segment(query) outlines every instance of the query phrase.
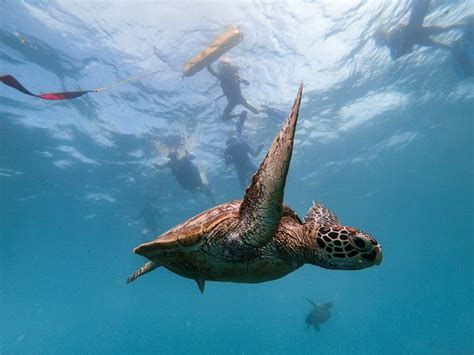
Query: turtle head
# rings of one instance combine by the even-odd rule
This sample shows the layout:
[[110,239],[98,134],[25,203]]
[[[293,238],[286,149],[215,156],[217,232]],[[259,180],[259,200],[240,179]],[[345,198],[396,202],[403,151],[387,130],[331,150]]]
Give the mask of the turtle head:
[[312,239],[314,250],[312,263],[328,269],[357,270],[381,264],[382,259],[382,250],[380,244],[372,237],[366,233],[351,227],[345,226],[336,226],[316,225],[314,236],[316,240]]

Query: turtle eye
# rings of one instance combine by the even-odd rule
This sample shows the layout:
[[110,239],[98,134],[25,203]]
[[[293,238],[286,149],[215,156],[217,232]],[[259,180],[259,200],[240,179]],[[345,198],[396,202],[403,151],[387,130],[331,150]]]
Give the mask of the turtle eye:
[[361,249],[365,249],[366,248],[366,244],[364,240],[365,239],[359,238],[361,237],[354,236],[353,239],[354,244],[359,248]]

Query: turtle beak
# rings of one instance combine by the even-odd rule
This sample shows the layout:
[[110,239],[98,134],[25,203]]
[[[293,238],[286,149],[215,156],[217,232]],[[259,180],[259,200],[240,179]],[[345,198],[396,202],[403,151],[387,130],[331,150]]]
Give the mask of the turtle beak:
[[369,262],[370,262],[371,265],[380,265],[380,264],[382,261],[382,251],[379,245],[376,245],[369,253],[363,254],[362,254],[361,258]]
[[383,256],[381,247],[380,246],[377,246],[374,248],[376,255],[374,263],[377,265],[380,265],[382,261]]

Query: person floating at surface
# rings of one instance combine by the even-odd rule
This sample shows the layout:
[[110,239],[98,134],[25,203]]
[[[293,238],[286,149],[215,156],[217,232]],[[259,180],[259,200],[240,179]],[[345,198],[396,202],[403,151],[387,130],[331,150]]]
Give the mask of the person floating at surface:
[[145,203],[145,206],[137,216],[136,219],[143,219],[145,226],[142,231],[143,236],[147,236],[150,234],[157,233],[158,225],[157,220],[160,215],[159,209],[156,200],[155,202],[152,198],[148,198]]
[[249,81],[245,80],[239,76],[237,67],[231,64],[230,59],[227,57],[219,61],[217,71],[213,69],[211,65],[207,66],[208,71],[220,81],[220,85],[224,95],[227,99],[227,105],[224,110],[222,118],[225,122],[231,118],[238,117],[240,118],[238,125],[243,126],[243,121],[245,121],[246,115],[244,116],[243,112],[240,114],[232,114],[232,112],[237,105],[241,105],[243,106],[255,114],[257,114],[261,111],[258,109],[247,100],[243,96],[241,91],[240,84],[249,85]]
[[413,0],[410,16],[407,24],[399,24],[396,28],[389,32],[379,29],[375,32],[374,38],[377,45],[380,46],[384,45],[389,47],[391,57],[395,60],[403,56],[412,52],[415,45],[445,49],[452,49],[449,45],[435,41],[430,37],[432,36],[444,33],[453,30],[458,30],[463,26],[459,25],[455,25],[443,27],[441,26],[423,26],[424,19],[426,15],[429,5],[429,0]]
[[466,21],[462,31],[462,36],[453,44],[452,51],[455,72],[457,73],[460,78],[464,78],[474,76],[474,16],[470,16]]
[[254,163],[250,159],[249,154],[255,157],[259,154],[263,147],[263,144],[260,144],[256,150],[253,150],[245,140],[239,135],[238,137],[233,137],[229,139],[227,143],[227,147],[224,153],[224,156],[226,164],[233,163],[236,169],[240,185],[242,189],[246,188],[250,181],[251,176],[255,173],[257,169]]
[[161,164],[156,163],[154,164],[157,169],[169,168],[179,184],[182,188],[192,192],[200,191],[205,193],[214,206],[216,204],[209,184],[203,178],[197,166],[193,162],[195,155],[185,150],[183,155],[179,156],[177,149],[172,149],[168,155],[169,161]]

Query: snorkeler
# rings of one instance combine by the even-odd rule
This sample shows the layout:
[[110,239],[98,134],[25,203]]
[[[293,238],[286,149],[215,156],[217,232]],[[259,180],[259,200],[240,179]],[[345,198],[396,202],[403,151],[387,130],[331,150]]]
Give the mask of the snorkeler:
[[157,232],[158,226],[157,220],[160,215],[158,206],[156,202],[152,198],[148,198],[145,203],[145,205],[141,212],[137,215],[136,219],[143,219],[145,226],[142,231],[143,237]]
[[460,78],[464,78],[474,76],[474,16],[470,16],[467,20],[463,28],[462,32],[462,36],[453,44],[452,51],[454,66],[455,71]]
[[177,150],[173,148],[168,155],[169,161],[161,164],[155,163],[155,167],[159,169],[169,168],[179,184],[182,188],[192,192],[200,191],[205,193],[214,205],[216,205],[212,192],[208,183],[204,181],[198,168],[193,162],[195,155],[185,150],[184,154],[180,157]]
[[255,157],[259,154],[263,147],[263,144],[260,144],[256,150],[253,150],[245,140],[240,136],[230,138],[227,143],[227,147],[224,153],[224,156],[226,164],[234,163],[236,170],[241,188],[245,189],[249,183],[251,176],[255,173],[257,169],[254,163],[250,159],[249,154]]
[[415,45],[444,49],[452,49],[449,45],[435,41],[430,37],[432,36],[444,33],[453,30],[460,29],[462,25],[455,25],[443,27],[439,26],[423,26],[424,19],[426,15],[429,5],[429,0],[413,0],[410,16],[407,24],[399,24],[396,28],[389,32],[379,29],[375,32],[374,38],[377,45],[380,46],[384,45],[389,47],[391,57],[395,60],[403,56],[412,52]]
[[[234,117],[240,117],[240,121],[245,121],[241,114],[232,114],[233,109],[238,105],[242,105],[243,106],[255,114],[261,112],[247,100],[243,96],[241,91],[240,84],[249,85],[250,82],[240,77],[238,73],[238,69],[236,66],[232,65],[229,58],[225,58],[220,60],[217,69],[217,71],[213,69],[211,65],[207,66],[208,71],[220,81],[220,85],[224,95],[227,99],[227,105],[224,110],[222,118],[225,122],[226,121]],[[243,122],[240,123],[243,127]]]

